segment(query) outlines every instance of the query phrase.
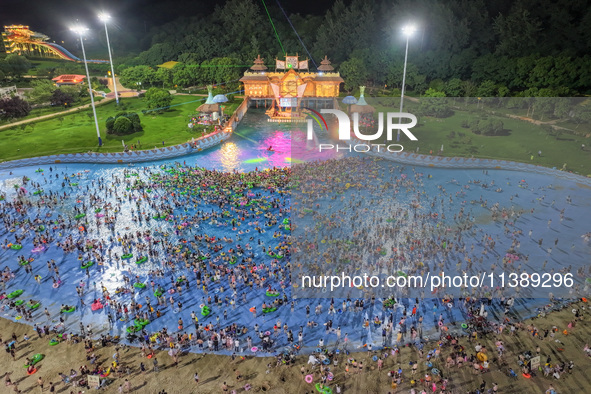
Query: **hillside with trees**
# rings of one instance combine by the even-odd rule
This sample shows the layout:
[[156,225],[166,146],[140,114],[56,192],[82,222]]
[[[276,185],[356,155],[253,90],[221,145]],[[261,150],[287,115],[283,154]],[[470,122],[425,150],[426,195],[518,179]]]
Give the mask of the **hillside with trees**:
[[[448,96],[573,96],[591,93],[591,3],[583,1],[546,2],[538,0],[498,1],[494,2],[459,0],[406,0],[390,1],[339,0],[323,15],[287,14],[316,64],[326,54],[349,83],[344,89],[351,91],[361,84],[367,85],[370,94],[385,88],[393,94],[401,86],[405,39],[399,29],[410,21],[415,22],[418,29],[410,40],[407,73],[407,88],[415,94],[422,94],[429,89],[443,92]],[[271,65],[286,52],[306,57],[307,53],[279,8],[271,3],[268,7],[279,41],[261,3],[250,0],[228,0],[210,15],[185,17],[152,29],[146,38],[151,40],[150,48],[136,56],[120,59],[119,70],[123,83],[133,88],[138,81],[144,86],[185,88],[191,86],[235,81],[259,53]],[[156,66],[168,61],[179,61],[174,68],[165,71]]]

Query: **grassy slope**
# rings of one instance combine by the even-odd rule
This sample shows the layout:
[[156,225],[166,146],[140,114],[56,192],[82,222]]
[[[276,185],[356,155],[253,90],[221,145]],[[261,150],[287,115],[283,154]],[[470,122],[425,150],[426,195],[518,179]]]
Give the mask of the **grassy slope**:
[[[419,124],[412,131],[419,141],[410,141],[402,134],[400,142],[408,152],[415,152],[418,146],[420,154],[428,154],[431,149],[435,155],[444,144],[443,156],[452,156],[502,159],[528,163],[561,169],[563,165],[567,164],[566,169],[584,175],[591,174],[591,149],[581,150],[581,144],[590,145],[589,139],[584,137],[566,133],[556,136],[550,134],[540,126],[524,121],[503,116],[507,111],[501,110],[496,117],[501,120],[508,135],[498,136],[487,136],[475,134],[468,129],[461,127],[462,122],[466,120],[471,121],[477,117],[475,113],[456,109],[453,116],[442,119],[423,116],[419,117]],[[418,104],[405,101],[405,111],[417,113]],[[377,111],[392,112],[392,108],[378,108]],[[542,150],[542,156],[538,158],[537,151]],[[488,115],[488,119],[494,119],[496,115]],[[455,137],[451,138],[451,131],[455,131]],[[568,127],[574,128],[573,124]],[[532,161],[531,155],[535,156]],[[521,115],[525,116],[525,111]]]
[[[63,123],[56,119],[38,122],[33,126],[29,125],[23,131],[19,126],[0,132],[0,159],[9,160],[62,153],[69,153],[93,151],[100,152],[117,152],[122,151],[122,140],[129,144],[135,144],[139,138],[143,148],[162,147],[162,141],[168,146],[185,142],[199,135],[195,132],[190,132],[187,126],[190,115],[194,114],[196,109],[203,101],[203,97],[185,96],[175,96],[170,109],[161,114],[150,113],[146,115],[141,114],[141,110],[146,108],[146,104],[142,99],[134,98],[123,99],[128,112],[139,112],[144,131],[125,136],[114,136],[108,135],[104,132],[106,119],[121,111],[113,102],[97,107],[97,114],[104,146],[99,147],[91,108],[78,113],[64,116]],[[226,114],[235,109],[239,103],[238,99],[233,103],[226,103]]]

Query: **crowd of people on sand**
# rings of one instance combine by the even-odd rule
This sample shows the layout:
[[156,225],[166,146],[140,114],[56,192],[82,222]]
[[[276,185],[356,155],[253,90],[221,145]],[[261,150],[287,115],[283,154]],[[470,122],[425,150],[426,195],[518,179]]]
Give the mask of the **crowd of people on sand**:
[[[329,264],[331,270],[348,272],[359,267],[368,272],[404,272],[408,274],[441,271],[454,265],[456,270],[477,273],[498,269],[496,262],[484,267],[485,259],[492,258],[507,272],[525,272],[529,257],[519,251],[520,243],[528,240],[516,224],[520,217],[534,212],[485,199],[465,201],[466,188],[496,189],[494,183],[481,179],[462,184],[452,179],[449,185],[438,184],[439,194],[429,197],[422,188],[432,177],[411,167],[390,166],[386,174],[378,161],[358,157],[248,172],[222,172],[180,164],[127,169],[88,181],[86,171],[71,174],[61,168],[39,169],[35,181],[23,176],[12,199],[4,197],[0,208],[5,234],[1,247],[5,250],[32,246],[36,253],[15,252],[17,264],[2,270],[2,308],[34,325],[39,336],[51,336],[57,343],[85,341],[89,360],[95,368],[84,373],[125,375],[125,369],[116,360],[110,366],[94,364],[93,326],[80,324],[77,334],[66,324],[68,313],[87,306],[106,315],[111,330],[123,321],[127,326],[125,339],[105,333],[99,337],[102,347],[124,342],[140,346],[142,356],[152,360],[154,371],[159,371],[155,350],[167,349],[175,365],[183,351],[212,352],[226,351],[234,359],[246,353],[276,354],[278,366],[293,366],[302,347],[315,353],[302,377],[317,383],[319,392],[341,392],[336,377],[342,368],[345,376],[364,369],[363,362],[346,357],[354,349],[347,332],[334,324],[337,314],[364,321],[358,326],[345,329],[359,331],[364,338],[371,327],[382,334],[381,347],[369,340],[364,345],[379,369],[398,355],[403,344],[408,344],[427,365],[448,355],[443,369],[432,368],[424,377],[412,378],[418,361],[406,371],[401,367],[390,372],[392,388],[408,381],[415,391],[449,392],[450,382],[444,378],[446,368],[470,363],[478,374],[490,370],[489,349],[466,349],[458,344],[458,335],[468,335],[476,344],[481,335],[501,335],[505,332],[527,331],[536,337],[552,338],[561,328],[542,333],[533,326],[524,326],[513,312],[515,300],[499,290],[468,294],[456,299],[452,294],[437,294],[437,301],[404,298],[406,294],[379,298],[364,288],[357,298],[331,299],[328,309],[316,305],[312,319],[310,301],[291,297],[291,272],[296,286],[303,266],[291,266],[303,252],[307,257],[306,274],[324,274]],[[76,305],[63,304],[54,324],[55,313],[38,306],[46,300],[19,302],[13,295],[15,276],[25,276],[43,286],[74,288],[79,298]],[[76,258],[87,279],[73,283],[59,273],[73,268],[53,259],[46,260],[47,271],[37,262],[45,249],[58,247],[70,261]],[[479,234],[471,206],[487,209],[491,219],[503,224],[503,234]],[[110,289],[101,281],[107,267],[115,267],[125,273],[116,289]],[[422,326],[432,304],[438,347],[427,340]],[[447,317],[452,308],[459,308],[467,319],[460,332]],[[280,318],[297,311],[307,316],[300,326],[290,327]],[[411,208],[392,208],[392,196],[411,196]],[[247,311],[253,321],[231,321],[237,310]],[[549,361],[550,373],[560,375],[568,366]],[[197,311],[182,308],[184,300],[202,300]],[[158,319],[173,323],[158,330],[150,330],[150,324]],[[522,375],[536,373],[527,366],[531,356],[524,353]],[[488,310],[499,309],[503,317],[496,322],[488,317]],[[551,299],[546,310],[558,309],[568,303]],[[573,330],[582,315],[578,308],[566,332]],[[502,236],[511,238],[511,247],[499,251]],[[147,273],[134,269],[147,261],[153,263]],[[466,238],[476,236],[482,241],[467,248]],[[260,304],[252,305],[253,294],[266,294]],[[380,315],[368,316],[380,302],[382,306]],[[563,220],[570,196],[557,218]],[[502,360],[503,344],[499,339],[498,358]],[[350,212],[366,212],[364,220]],[[5,341],[8,354],[15,348]],[[454,213],[447,204],[460,206]],[[517,187],[528,190],[525,180]],[[529,242],[544,242],[534,240],[530,229]],[[305,336],[319,338],[315,344]],[[70,384],[80,381],[68,376]]]

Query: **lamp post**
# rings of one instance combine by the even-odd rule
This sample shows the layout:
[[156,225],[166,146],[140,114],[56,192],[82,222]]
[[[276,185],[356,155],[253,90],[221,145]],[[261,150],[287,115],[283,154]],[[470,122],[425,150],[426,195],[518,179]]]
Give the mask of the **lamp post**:
[[[401,95],[400,112],[402,112],[403,108],[403,103],[405,87],[405,83],[406,71],[408,51],[409,43],[409,39],[416,29],[414,25],[408,25],[402,28],[403,33],[406,37],[406,44],[404,64],[403,73],[403,78],[401,91]],[[400,127],[397,133],[397,141],[401,140],[400,139]],[[402,119],[400,118],[400,124]]]
[[111,69],[113,84],[114,91],[115,95],[116,103],[119,104],[119,99],[117,91],[115,76],[114,68],[111,51],[108,33],[107,25],[107,21],[110,20],[110,15],[109,15],[105,13],[102,13],[98,15],[99,20],[100,20],[104,23],[105,29],[106,38],[108,49],[110,65],[111,65]]
[[93,112],[97,134],[98,139],[99,147],[102,146],[102,141],[100,133],[94,100],[87,62],[83,41],[83,33],[89,29],[80,26],[77,26],[70,29],[79,35],[84,62],[86,73],[89,92],[91,100],[91,105]]

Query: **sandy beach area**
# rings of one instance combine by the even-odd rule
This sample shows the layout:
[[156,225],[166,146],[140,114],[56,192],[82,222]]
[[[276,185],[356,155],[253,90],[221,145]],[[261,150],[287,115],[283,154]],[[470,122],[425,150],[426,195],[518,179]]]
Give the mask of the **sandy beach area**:
[[[427,387],[426,378],[438,383],[436,393],[442,392],[440,374],[447,380],[446,393],[473,393],[485,382],[484,392],[493,392],[495,382],[499,393],[545,393],[551,384],[559,394],[584,393],[591,384],[591,376],[588,372],[589,359],[583,349],[591,335],[589,310],[582,301],[547,316],[522,322],[522,326],[513,335],[509,329],[499,335],[492,333],[483,338],[470,341],[465,337],[458,339],[468,355],[476,353],[474,347],[479,343],[488,349],[489,372],[476,372],[468,361],[460,368],[446,365],[446,357],[453,351],[450,345],[440,346],[441,354],[430,360],[432,366],[425,365],[428,349],[439,347],[436,341],[425,345],[422,359],[415,348],[401,346],[399,354],[393,355],[391,349],[352,352],[348,356],[343,352],[337,357],[338,365],[329,365],[333,378],[328,385],[334,394],[338,383],[342,393],[409,393],[414,388],[417,394],[424,388],[431,394],[431,386]],[[219,355],[183,353],[175,366],[172,358],[164,351],[156,352],[159,372],[154,372],[153,360],[142,356],[139,348],[127,346],[119,348],[119,365],[122,373],[112,372],[102,392],[115,393],[123,392],[144,393],[159,393],[163,389],[167,393],[222,393],[225,381],[229,392],[243,393],[248,383],[250,392],[285,393],[316,393],[315,383],[320,382],[320,367],[308,364],[308,355],[299,355],[295,363],[289,366],[277,362],[275,357],[233,357]],[[84,343],[61,343],[56,346],[49,346],[51,335],[40,338],[31,326],[1,319],[0,323],[2,339],[6,347],[13,334],[18,338],[14,360],[7,351],[0,360],[0,370],[8,375],[13,384],[5,386],[5,382],[1,383],[1,392],[16,392],[14,383],[22,393],[50,392],[52,382],[56,393],[75,393],[96,391],[63,382],[59,374],[69,375],[72,369],[79,373],[72,381],[80,379],[79,367],[85,365],[92,369]],[[558,379],[539,370],[529,378],[523,377],[518,361],[518,354],[529,351],[535,356],[539,347],[542,367],[550,356],[550,364],[566,363],[565,370]],[[117,349],[112,345],[101,347],[100,341],[95,341],[95,363],[106,367],[112,364]],[[39,353],[45,356],[36,366],[38,371],[29,377],[24,366],[25,359]],[[402,372],[401,383],[394,388],[390,372],[396,372],[400,368]],[[581,315],[574,327],[562,332],[575,317],[571,310],[578,308]],[[500,360],[495,349],[495,342],[499,340],[503,341],[505,352]],[[306,383],[301,370],[304,366],[304,375],[313,374],[313,384]],[[555,325],[557,332],[544,338],[543,332],[547,329],[551,332]],[[382,369],[373,359],[374,354],[383,359]],[[355,368],[347,361],[352,358],[364,369]],[[540,334],[534,337],[527,329],[534,326]],[[509,377],[509,367],[517,373],[517,378]],[[411,364],[414,360],[419,363],[413,375]],[[38,378],[43,378],[43,391],[38,384]],[[570,360],[575,364],[570,373],[568,367]],[[142,373],[139,366],[143,361],[146,371]],[[439,375],[433,374],[433,367],[440,370]],[[199,383],[194,380],[194,373],[198,373]]]

